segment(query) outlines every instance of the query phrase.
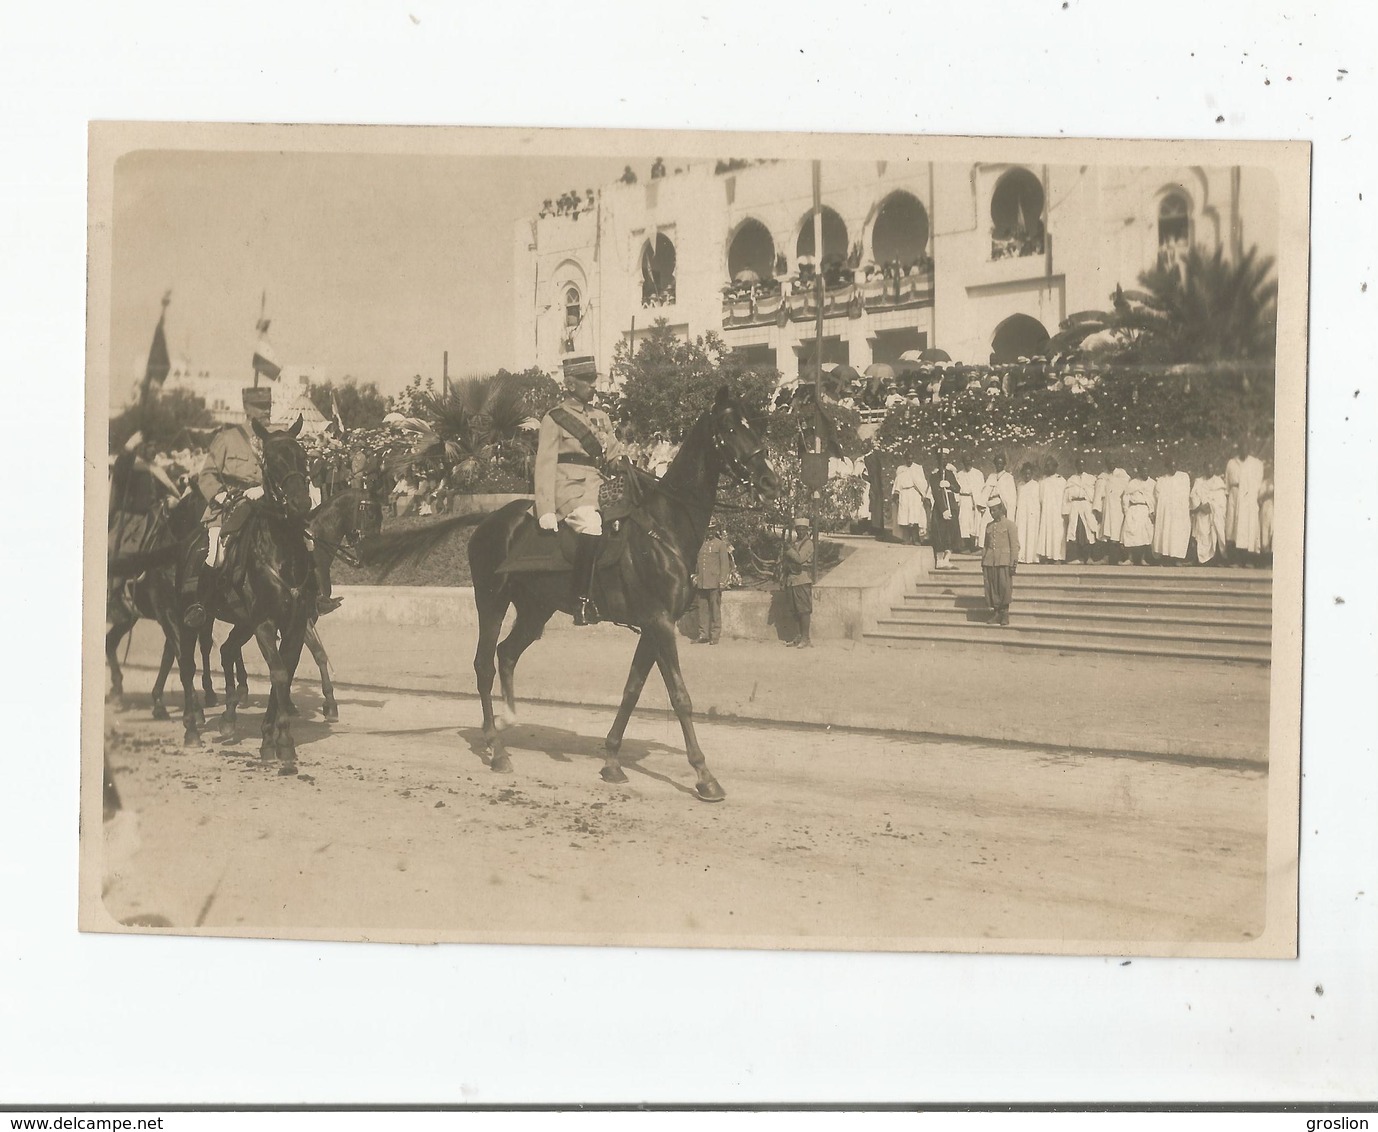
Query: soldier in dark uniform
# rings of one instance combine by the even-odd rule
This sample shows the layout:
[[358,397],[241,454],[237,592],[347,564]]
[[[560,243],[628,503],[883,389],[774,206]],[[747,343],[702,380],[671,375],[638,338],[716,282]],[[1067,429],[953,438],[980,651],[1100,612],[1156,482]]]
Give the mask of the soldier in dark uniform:
[[783,578],[789,610],[795,615],[798,628],[797,636],[786,642],[787,647],[811,648],[812,578],[813,548],[809,518],[799,517],[794,520],[796,540],[784,548],[783,555]]
[[541,529],[556,532],[563,521],[577,534],[574,576],[576,602],[574,623],[581,626],[598,623],[599,613],[592,599],[594,574],[602,531],[599,495],[603,482],[602,465],[617,458],[624,450],[606,413],[591,406],[597,375],[593,357],[576,357],[564,361],[566,397],[541,420],[535,467],[535,510]]

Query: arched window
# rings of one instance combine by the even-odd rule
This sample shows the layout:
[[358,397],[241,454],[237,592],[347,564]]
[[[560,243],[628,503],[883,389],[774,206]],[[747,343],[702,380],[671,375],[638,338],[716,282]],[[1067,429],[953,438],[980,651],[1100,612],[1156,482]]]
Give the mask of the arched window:
[[1187,244],[1190,240],[1190,205],[1186,197],[1178,192],[1170,192],[1160,200],[1158,212],[1158,246],[1163,248]]
[[1020,357],[1031,357],[1041,354],[1050,338],[1049,333],[1038,320],[1024,314],[1016,314],[1007,318],[998,325],[991,340],[991,365],[1015,362]]
[[733,236],[728,251],[728,270],[730,279],[735,280],[745,271],[755,272],[758,281],[770,280],[774,275],[775,251],[773,240],[769,231],[763,223],[754,219],[748,219],[739,226]]
[[898,190],[886,197],[880,206],[872,230],[872,255],[876,262],[882,265],[897,263],[905,271],[916,264],[926,271],[929,265],[927,249],[930,228],[928,214],[923,204],[912,194]]
[[676,257],[674,245],[664,233],[657,233],[653,242],[649,238],[643,245],[641,256],[642,286],[642,306],[662,306],[675,302],[675,279]]
[[564,297],[565,315],[565,327],[571,330],[577,328],[581,321],[581,296],[578,288],[572,285],[566,288]]
[[1028,169],[1017,168],[1007,171],[998,181],[992,194],[990,210],[992,225],[992,260],[1040,254],[1044,251],[1045,227],[1043,217],[1045,198],[1042,183]]
[[[820,266],[839,261],[845,261],[848,254],[848,231],[841,217],[831,208],[822,206],[822,234],[823,250]],[[796,243],[796,257],[808,256],[816,258],[814,238],[814,213],[812,208],[804,219]]]

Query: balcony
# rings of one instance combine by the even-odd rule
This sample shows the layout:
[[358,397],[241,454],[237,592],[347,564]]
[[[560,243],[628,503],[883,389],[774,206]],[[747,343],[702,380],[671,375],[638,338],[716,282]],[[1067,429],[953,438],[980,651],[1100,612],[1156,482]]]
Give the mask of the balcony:
[[[925,273],[886,278],[876,275],[864,283],[838,283],[825,289],[823,299],[823,317],[859,317],[868,312],[914,309],[933,305],[933,275],[931,270]],[[764,284],[746,288],[728,288],[723,297],[722,324],[725,329],[766,326],[772,323],[783,327],[789,321],[801,322],[816,319],[818,312],[817,292],[813,287],[784,294],[776,284]]]
[[991,261],[1031,257],[1044,254],[1046,247],[1044,231],[1041,224],[1035,232],[1013,232],[993,228],[991,238]]

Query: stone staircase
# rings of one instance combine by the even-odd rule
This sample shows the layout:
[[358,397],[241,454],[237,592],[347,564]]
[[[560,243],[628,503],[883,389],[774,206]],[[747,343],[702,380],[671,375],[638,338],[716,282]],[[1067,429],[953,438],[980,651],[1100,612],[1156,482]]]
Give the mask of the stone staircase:
[[871,643],[939,650],[949,647],[1012,650],[1043,650],[1269,664],[1271,655],[1272,571],[1236,568],[1106,566],[1102,565],[1021,565],[1015,578],[1010,627],[990,626],[978,558],[954,555],[955,572],[929,572],[863,635]]

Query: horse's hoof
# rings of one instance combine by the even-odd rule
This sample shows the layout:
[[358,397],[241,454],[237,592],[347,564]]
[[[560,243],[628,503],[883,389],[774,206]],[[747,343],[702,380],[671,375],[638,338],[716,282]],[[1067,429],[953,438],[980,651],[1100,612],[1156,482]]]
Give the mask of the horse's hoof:
[[702,800],[712,802],[719,802],[726,798],[725,792],[715,779],[711,779],[707,782],[701,782],[697,784],[696,789],[697,796]]
[[184,733],[183,747],[189,749],[199,749],[201,745],[199,734],[195,731],[189,730]]
[[288,763],[284,762],[279,767],[276,774],[283,777],[290,776],[294,776],[299,772],[295,762]]
[[165,706],[161,703],[155,703],[152,708],[152,719],[160,721],[169,721],[171,716]]
[[220,739],[225,742],[233,741],[236,735],[236,721],[227,715],[222,715],[219,720],[218,729]]
[[236,706],[246,705],[249,700],[249,689],[247,684],[240,684],[236,690]]
[[123,698],[123,694],[122,690],[111,689],[106,695],[105,702],[122,705]]
[[515,772],[509,756],[505,752],[494,756],[490,763],[490,770],[503,774],[511,774]]
[[276,748],[272,746],[265,746],[260,749],[259,757],[262,764],[276,764],[278,761]]
[[323,721],[327,723],[335,723],[339,722],[339,714],[338,707],[334,705],[328,705],[323,712]]
[[207,689],[204,693],[203,699],[205,707],[213,707],[218,706],[218,699],[214,691]]
[[605,781],[611,783],[625,783],[629,780],[627,776],[620,766],[604,766],[600,771],[600,777]]

